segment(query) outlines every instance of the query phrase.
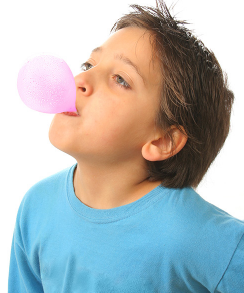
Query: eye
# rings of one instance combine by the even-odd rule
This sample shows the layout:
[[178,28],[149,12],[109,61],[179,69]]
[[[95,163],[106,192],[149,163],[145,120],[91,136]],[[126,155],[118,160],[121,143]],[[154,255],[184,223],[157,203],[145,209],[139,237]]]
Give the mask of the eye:
[[114,80],[115,78],[115,83],[119,86],[125,89],[129,89],[131,88],[129,84],[119,75],[117,74],[115,74],[111,77],[113,77]]
[[81,64],[81,70],[86,71],[90,69],[92,67],[90,66],[94,66],[88,62],[84,62],[86,63]]
[[[131,89],[131,87],[120,75],[116,74],[115,74],[113,75],[112,76],[112,77],[115,82],[115,84],[119,86],[124,89]],[[86,71],[92,68],[94,66],[90,63],[88,62],[84,62],[86,63],[81,64],[81,69],[82,71]]]

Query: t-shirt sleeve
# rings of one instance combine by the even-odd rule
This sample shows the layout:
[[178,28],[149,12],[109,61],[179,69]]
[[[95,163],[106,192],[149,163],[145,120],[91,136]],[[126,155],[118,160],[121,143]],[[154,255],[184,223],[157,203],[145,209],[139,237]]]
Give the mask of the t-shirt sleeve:
[[220,281],[215,291],[215,293],[231,293],[244,292],[244,233],[235,251],[234,252],[229,264]]
[[9,274],[8,285],[8,293],[42,293],[44,292],[40,281],[33,271],[31,267],[27,257],[22,247],[16,242],[13,237],[10,260]]
[[41,280],[37,273],[38,269],[38,263],[36,262],[35,268],[31,264],[29,259],[25,250],[25,246],[22,237],[22,232],[20,227],[20,223],[23,204],[24,204],[24,199],[21,204],[19,209],[14,231],[13,236],[11,249],[9,270],[8,287],[8,293],[44,293]]

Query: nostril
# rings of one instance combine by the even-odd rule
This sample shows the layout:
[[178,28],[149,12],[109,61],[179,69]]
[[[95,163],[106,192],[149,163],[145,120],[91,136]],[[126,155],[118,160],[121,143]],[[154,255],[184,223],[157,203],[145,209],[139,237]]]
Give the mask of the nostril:
[[81,88],[82,92],[86,92],[86,88],[82,87]]

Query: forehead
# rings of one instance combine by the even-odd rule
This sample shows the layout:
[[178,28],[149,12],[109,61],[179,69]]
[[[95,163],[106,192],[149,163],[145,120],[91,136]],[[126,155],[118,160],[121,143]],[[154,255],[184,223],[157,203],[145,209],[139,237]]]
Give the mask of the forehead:
[[103,49],[107,52],[108,56],[112,56],[118,54],[122,54],[131,60],[138,68],[138,69],[142,74],[144,78],[146,85],[153,86],[159,82],[160,78],[160,69],[159,62],[153,57],[152,44],[151,46],[152,37],[150,33],[145,29],[134,27],[128,27],[119,30],[109,37],[107,41],[102,45]]

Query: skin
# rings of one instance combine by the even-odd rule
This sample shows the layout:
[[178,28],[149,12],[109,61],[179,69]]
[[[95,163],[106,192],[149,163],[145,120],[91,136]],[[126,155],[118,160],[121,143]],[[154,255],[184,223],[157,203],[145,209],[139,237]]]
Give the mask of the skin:
[[[102,46],[103,49],[92,53],[87,61],[88,63],[80,74],[75,77],[76,89],[76,107],[81,117],[73,117],[62,114],[56,114],[50,126],[49,135],[50,142],[57,148],[75,158],[78,164],[74,174],[74,188],[76,196],[87,206],[97,209],[109,209],[128,204],[140,198],[159,185],[162,181],[149,182],[146,170],[145,159],[152,161],[164,160],[171,156],[172,147],[170,141],[162,130],[155,130],[154,120],[159,104],[161,75],[158,60],[151,61],[152,51],[149,32],[141,28],[129,27],[120,30],[111,35]],[[173,154],[179,152],[185,145],[187,138],[177,129],[173,127],[170,129],[175,141]],[[133,67],[118,59],[114,59],[114,55],[123,54],[132,61],[138,68],[143,77],[139,75]],[[129,85],[129,88],[122,87]]]

